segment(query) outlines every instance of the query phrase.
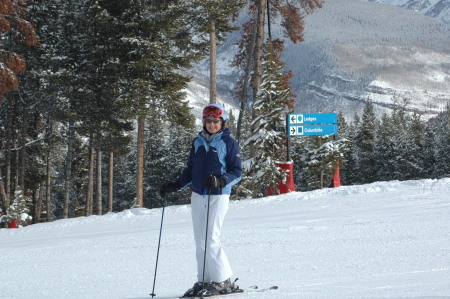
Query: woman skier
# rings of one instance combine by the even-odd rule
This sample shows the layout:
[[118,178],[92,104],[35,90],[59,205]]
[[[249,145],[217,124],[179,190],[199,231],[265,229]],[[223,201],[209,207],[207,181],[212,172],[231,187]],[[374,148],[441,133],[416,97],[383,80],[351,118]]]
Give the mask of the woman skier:
[[[161,186],[161,195],[177,191],[192,184],[191,206],[193,227],[196,249],[197,271],[197,281],[192,288],[186,291],[184,297],[201,296],[202,290],[204,297],[233,292],[234,285],[230,279],[233,274],[232,270],[220,240],[222,225],[228,209],[229,199],[232,186],[241,180],[242,170],[239,145],[230,135],[230,131],[226,126],[227,114],[223,106],[216,104],[211,104],[203,108],[203,130],[194,138],[186,168],[176,180],[167,182]],[[205,243],[205,232],[208,221],[208,230],[206,254],[206,262],[204,267]],[[207,222],[208,201],[209,199],[209,218]]]

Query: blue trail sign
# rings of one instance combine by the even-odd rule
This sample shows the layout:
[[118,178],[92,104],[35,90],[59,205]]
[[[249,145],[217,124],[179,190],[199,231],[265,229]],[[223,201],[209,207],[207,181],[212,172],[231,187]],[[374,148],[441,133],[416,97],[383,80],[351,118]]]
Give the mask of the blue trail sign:
[[322,135],[326,135],[337,134],[337,125],[335,124],[325,124],[323,125],[292,125],[288,126],[288,135],[291,136],[305,136]]
[[314,113],[312,114],[289,114],[288,117],[288,125],[313,124],[336,124],[337,122],[337,114],[335,113]]

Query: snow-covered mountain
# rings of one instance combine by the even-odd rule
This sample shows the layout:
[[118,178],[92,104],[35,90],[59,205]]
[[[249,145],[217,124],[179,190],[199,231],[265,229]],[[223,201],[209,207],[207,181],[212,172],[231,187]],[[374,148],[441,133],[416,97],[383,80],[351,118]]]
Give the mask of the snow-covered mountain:
[[402,7],[416,11],[428,16],[438,19],[450,25],[450,0],[364,0],[371,2],[377,2],[384,3],[397,6]]
[[[393,4],[405,6],[399,7],[378,2],[370,2],[363,0],[334,0],[325,2],[324,7],[306,17],[305,41],[299,44],[285,43],[285,51],[283,59],[286,63],[286,69],[293,71],[294,75],[291,81],[294,91],[298,95],[295,112],[320,112],[343,111],[346,116],[351,118],[355,112],[360,113],[369,98],[373,101],[379,114],[386,112],[407,100],[409,109],[419,111],[425,120],[441,111],[450,100],[450,26],[442,21],[406,8],[412,6],[412,1],[389,1]],[[237,78],[237,72],[228,65],[236,50],[234,45],[240,33],[235,31],[218,50],[218,77],[219,91],[229,96],[229,92]],[[441,15],[448,11],[449,1],[420,1],[429,11],[441,7]],[[193,73],[200,77],[208,77],[209,61],[205,60],[194,68]],[[273,38],[282,37],[282,33],[275,23],[272,29]]]
[[[267,292],[241,294],[240,299],[271,299],[276,298],[297,299],[400,298],[450,298],[450,254],[450,178],[437,180],[395,181],[294,193],[257,199],[248,199],[231,202],[222,235],[222,241],[240,286],[258,285],[262,287],[276,284],[280,289]],[[41,299],[80,298],[84,299],[119,298],[149,299],[152,290],[162,209],[131,209],[119,213],[60,220],[50,223],[42,223],[18,229],[0,229],[0,261],[2,276],[0,283],[0,298]],[[189,204],[167,207],[164,218],[155,290],[156,298],[177,298],[196,281],[195,254]]]

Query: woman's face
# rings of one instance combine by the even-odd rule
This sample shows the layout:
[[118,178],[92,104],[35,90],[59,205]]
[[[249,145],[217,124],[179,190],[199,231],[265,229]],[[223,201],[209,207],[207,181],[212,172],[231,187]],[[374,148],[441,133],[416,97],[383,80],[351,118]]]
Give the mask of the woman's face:
[[220,131],[222,127],[222,123],[221,119],[213,116],[208,116],[205,121],[206,121],[205,127],[210,134],[214,134]]

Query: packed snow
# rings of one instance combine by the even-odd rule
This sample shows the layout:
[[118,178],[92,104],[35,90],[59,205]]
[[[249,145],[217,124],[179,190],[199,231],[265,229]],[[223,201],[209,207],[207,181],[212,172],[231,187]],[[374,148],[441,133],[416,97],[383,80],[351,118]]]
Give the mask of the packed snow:
[[[262,287],[278,285],[279,289],[266,292],[247,292],[236,298],[429,298],[450,298],[450,178],[433,180],[379,182],[361,186],[348,186],[231,202],[224,226],[222,240],[240,286],[245,287],[256,285]],[[160,224],[163,209],[133,209],[101,216],[82,217],[38,224],[18,229],[0,229],[0,263],[1,267],[0,298],[151,298]],[[194,247],[189,205],[179,205],[165,208],[160,254],[155,289],[156,298],[176,298],[195,283]]]

